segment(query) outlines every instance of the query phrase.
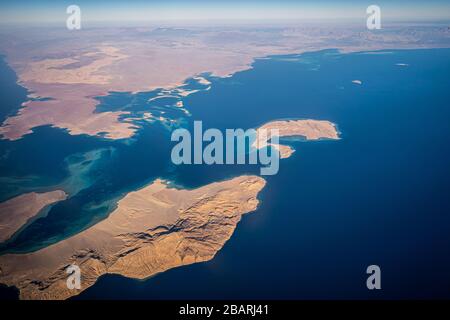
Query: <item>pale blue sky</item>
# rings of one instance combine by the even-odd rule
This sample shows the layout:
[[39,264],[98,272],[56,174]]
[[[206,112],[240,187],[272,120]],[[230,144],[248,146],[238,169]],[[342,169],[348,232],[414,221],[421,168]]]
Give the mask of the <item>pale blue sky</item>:
[[148,21],[167,20],[171,21],[184,20],[263,20],[342,19],[364,19],[367,6],[374,4],[381,6],[383,18],[391,20],[407,20],[411,21],[434,20],[450,20],[450,0],[430,0],[426,1],[402,0],[386,0],[356,1],[346,0],[340,1],[318,0],[313,1],[289,0],[261,0],[257,1],[235,0],[218,1],[206,0],[181,1],[177,0],[155,0],[151,1],[135,0],[122,1],[106,0],[76,0],[66,1],[48,0],[44,1],[22,0],[0,1],[0,19],[4,22],[50,22],[63,21],[66,17],[65,8],[72,3],[80,6],[84,21]]

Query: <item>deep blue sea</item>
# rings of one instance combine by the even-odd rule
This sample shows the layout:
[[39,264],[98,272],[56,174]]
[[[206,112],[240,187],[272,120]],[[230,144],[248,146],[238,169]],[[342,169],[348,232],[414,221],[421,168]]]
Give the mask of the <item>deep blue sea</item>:
[[[258,210],[245,216],[230,239],[212,261],[173,269],[143,281],[108,274],[74,299],[109,298],[134,299],[267,298],[271,299],[412,298],[450,298],[450,77],[450,49],[432,49],[428,50],[401,50],[344,54],[331,50],[257,60],[251,69],[226,78],[207,77],[212,83],[210,91],[202,90],[183,99],[190,117],[164,104],[149,104],[145,101],[155,93],[113,93],[99,100],[97,112],[126,109],[135,113],[150,111],[175,117],[181,126],[191,127],[194,120],[202,120],[204,128],[253,128],[275,119],[306,118],[332,121],[338,125],[342,140],[313,142],[287,141],[297,150],[291,158],[281,160],[279,174],[265,178],[269,181],[259,197],[261,202]],[[25,192],[52,190],[57,186],[69,192],[70,198],[52,207],[47,216],[37,220],[10,241],[0,246],[1,252],[29,252],[65,238],[106,217],[121,197],[161,176],[182,186],[195,187],[243,174],[259,174],[258,166],[224,166],[188,165],[176,167],[170,163],[170,128],[160,123],[144,123],[137,136],[129,140],[113,141],[85,136],[71,136],[62,130],[45,126],[17,141],[0,141],[0,201]],[[14,113],[25,99],[26,91],[17,85],[14,73],[2,62],[0,66],[1,117]],[[366,267],[373,264],[380,265],[382,290],[369,291],[366,287]],[[196,85],[187,81],[187,86],[191,89]],[[351,83],[359,79],[363,84]]]

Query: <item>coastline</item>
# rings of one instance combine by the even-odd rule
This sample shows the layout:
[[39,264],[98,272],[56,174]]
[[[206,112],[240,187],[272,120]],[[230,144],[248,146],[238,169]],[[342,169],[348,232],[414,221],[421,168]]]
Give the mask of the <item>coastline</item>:
[[37,193],[33,192],[20,195],[4,202],[0,203],[0,242],[5,242],[8,240],[27,225],[38,216],[41,211],[55,203],[66,199],[67,195],[64,191],[60,190],[43,193]]
[[[115,273],[130,277],[143,279],[176,266],[183,265],[210,260],[231,236],[242,215],[255,210],[259,202],[256,197],[266,183],[264,179],[253,176],[243,176],[219,183],[214,183],[191,191],[168,189],[160,179],[145,188],[131,193],[118,202],[118,207],[104,220],[72,237],[35,252],[26,254],[7,254],[0,257],[0,282],[9,286],[13,285],[18,288],[22,299],[65,299],[81,292],[69,290],[65,285],[65,265],[78,264],[82,271],[84,282],[83,290],[94,284],[99,276],[106,273]],[[144,234],[148,235],[141,239]]]

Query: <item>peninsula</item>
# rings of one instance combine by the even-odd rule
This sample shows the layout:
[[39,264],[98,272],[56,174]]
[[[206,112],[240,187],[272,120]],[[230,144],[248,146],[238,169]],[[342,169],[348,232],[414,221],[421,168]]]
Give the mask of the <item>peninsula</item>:
[[3,242],[7,240],[31,219],[35,217],[41,210],[50,205],[62,200],[66,199],[67,195],[64,191],[57,190],[55,191],[40,193],[32,192],[21,195],[6,201],[0,204],[0,242]]
[[[259,202],[257,196],[266,184],[265,180],[256,176],[241,176],[230,180],[213,183],[196,189],[188,190],[171,188],[163,180],[156,180],[151,184],[137,191],[129,193],[118,203],[118,207],[106,219],[76,235],[35,252],[23,254],[7,254],[0,257],[0,283],[19,288],[21,299],[66,299],[79,293],[94,284],[101,275],[109,273],[139,279],[143,279],[172,268],[212,259],[231,236],[242,215],[255,210]],[[81,268],[81,289],[68,289],[66,282],[67,277],[66,268],[73,263]]]

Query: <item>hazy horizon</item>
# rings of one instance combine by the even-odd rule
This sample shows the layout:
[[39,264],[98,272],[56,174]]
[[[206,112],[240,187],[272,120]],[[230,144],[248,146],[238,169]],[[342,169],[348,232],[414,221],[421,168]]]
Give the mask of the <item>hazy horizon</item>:
[[415,1],[394,0],[390,1],[352,1],[348,0],[336,2],[330,1],[290,1],[286,0],[278,1],[271,0],[261,1],[206,1],[202,0],[190,1],[148,1],[134,0],[123,2],[100,0],[89,1],[85,0],[71,1],[43,1],[38,4],[29,0],[6,1],[0,4],[0,21],[4,24],[12,23],[25,24],[47,24],[64,22],[67,18],[66,8],[70,5],[78,5],[81,9],[82,17],[84,22],[118,22],[122,23],[151,22],[174,22],[229,23],[246,21],[251,22],[269,21],[273,22],[330,21],[366,21],[366,8],[373,4],[380,6],[383,20],[391,22],[404,22],[445,21],[450,20],[450,3],[446,1],[433,0],[426,3]]

